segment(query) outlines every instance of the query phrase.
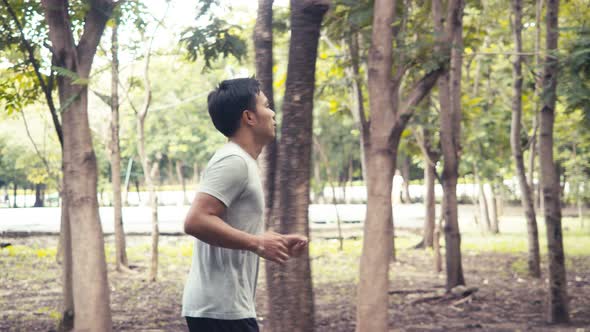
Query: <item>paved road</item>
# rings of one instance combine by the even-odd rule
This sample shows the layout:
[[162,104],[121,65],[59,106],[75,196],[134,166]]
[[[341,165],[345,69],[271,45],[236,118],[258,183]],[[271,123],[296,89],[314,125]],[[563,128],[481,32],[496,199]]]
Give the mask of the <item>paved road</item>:
[[[0,208],[0,233],[5,235],[19,232],[28,233],[59,233],[61,208]],[[332,205],[310,205],[310,226],[312,233],[322,236],[333,236],[336,229],[336,208]],[[149,207],[124,207],[123,212],[124,226],[126,233],[146,234],[151,231],[151,216]],[[409,204],[407,205],[398,205],[394,207],[394,220],[396,228],[411,229],[419,229],[423,226],[424,212],[423,204]],[[182,224],[189,207],[185,206],[160,206],[158,210],[160,231],[165,234],[175,234],[182,233]],[[338,212],[343,224],[344,235],[360,235],[367,205],[361,204],[338,205]],[[109,234],[113,233],[113,207],[100,207],[100,213],[102,226],[105,233]],[[462,218],[466,222],[472,221],[473,206],[461,206]]]

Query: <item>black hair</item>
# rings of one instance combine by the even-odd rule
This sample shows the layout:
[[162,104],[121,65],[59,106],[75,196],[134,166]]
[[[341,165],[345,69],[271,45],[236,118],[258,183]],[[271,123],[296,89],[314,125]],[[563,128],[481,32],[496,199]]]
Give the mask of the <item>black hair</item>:
[[208,94],[208,111],[214,125],[217,130],[227,137],[231,137],[239,127],[242,114],[245,110],[255,111],[256,107],[256,97],[260,92],[260,83],[253,77],[249,78],[241,78],[222,81],[217,88]]

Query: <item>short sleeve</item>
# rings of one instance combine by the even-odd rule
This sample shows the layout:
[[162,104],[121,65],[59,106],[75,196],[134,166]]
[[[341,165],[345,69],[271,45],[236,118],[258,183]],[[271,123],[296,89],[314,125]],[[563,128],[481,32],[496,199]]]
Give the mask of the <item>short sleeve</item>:
[[248,178],[248,168],[244,159],[237,155],[230,155],[213,162],[205,171],[198,192],[206,193],[218,199],[228,208],[237,197],[244,191]]

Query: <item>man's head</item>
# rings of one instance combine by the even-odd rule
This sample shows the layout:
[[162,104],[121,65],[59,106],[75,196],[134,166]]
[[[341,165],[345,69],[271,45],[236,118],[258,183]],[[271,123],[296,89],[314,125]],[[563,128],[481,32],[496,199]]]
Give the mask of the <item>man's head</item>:
[[260,84],[255,78],[241,78],[222,81],[217,88],[208,95],[208,108],[210,116],[215,127],[223,134],[227,137],[233,137],[241,128],[252,132],[256,138],[266,140],[273,138],[275,134],[274,112],[269,107],[267,98],[260,89]]

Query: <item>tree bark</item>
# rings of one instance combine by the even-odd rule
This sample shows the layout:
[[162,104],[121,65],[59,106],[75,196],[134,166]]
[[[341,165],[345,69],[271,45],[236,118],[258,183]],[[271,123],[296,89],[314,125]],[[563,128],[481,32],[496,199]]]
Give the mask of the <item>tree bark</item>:
[[473,167],[475,180],[478,188],[478,201],[480,212],[480,219],[482,224],[485,228],[484,232],[490,232],[492,228],[490,218],[489,208],[487,203],[487,199],[484,188],[484,185],[480,179],[477,165],[474,162]]
[[[291,37],[285,96],[283,106],[283,118],[281,132],[281,140],[278,147],[279,153],[274,199],[274,206],[271,227],[280,233],[297,233],[309,236],[308,210],[310,182],[314,84],[315,80],[315,67],[321,22],[331,3],[326,0],[315,0],[301,1],[291,0]],[[312,331],[314,327],[314,308],[309,253],[307,249],[300,258],[291,260],[284,265],[267,264],[269,301],[269,316],[270,330],[275,332],[286,331]]]
[[[336,191],[334,183],[335,183],[335,179],[332,177],[332,173],[330,167],[328,158],[322,146],[315,136],[313,138],[314,147],[318,150],[317,151],[320,157],[321,162],[324,166],[326,170],[327,181],[330,185],[332,193],[332,205],[334,206],[336,218],[338,234],[339,244],[339,250],[342,251],[343,249],[343,239],[340,214],[339,214],[337,202]],[[343,188],[343,192],[345,186],[341,186]]]
[[[422,153],[424,161],[424,187],[425,193],[424,197],[425,215],[423,230],[423,237],[422,241],[416,248],[433,248],[435,239],[434,231],[435,231],[436,214],[435,187],[435,181],[438,176],[436,173],[436,162],[439,160],[440,156],[439,152],[433,150],[431,140],[431,132],[425,127],[423,125],[420,131],[415,131],[415,136]],[[430,105],[430,100],[427,104]]]
[[128,268],[128,262],[126,252],[126,243],[122,217],[121,173],[121,158],[119,142],[119,97],[118,93],[119,75],[118,44],[118,23],[115,22],[112,29],[111,40],[111,53],[112,57],[111,70],[111,150],[110,158],[111,166],[111,178],[113,194],[115,243],[116,253],[116,268],[119,272],[124,268]]
[[365,182],[367,178],[366,169],[366,155],[365,148],[368,143],[368,131],[363,129],[368,126],[365,113],[363,92],[362,91],[362,80],[360,72],[360,61],[358,35],[358,32],[352,32],[347,42],[350,53],[352,68],[346,71],[349,76],[352,80],[352,87],[351,91],[353,110],[352,114],[361,133],[360,138],[360,152],[362,173],[362,177]]
[[45,184],[35,184],[35,200],[33,208],[34,207],[43,207],[44,205],[44,190]]
[[[444,162],[444,166],[442,175],[444,196],[443,201],[445,224],[444,228],[446,248],[446,271],[447,279],[446,286],[447,292],[459,285],[464,285],[461,257],[456,188],[458,176],[458,168],[460,144],[460,121],[461,117],[460,98],[460,91],[462,39],[462,12],[464,4],[462,0],[458,0],[459,13],[447,21],[447,30],[451,41],[454,46],[451,51],[451,63],[449,71],[442,74],[438,81],[440,104],[440,132],[441,146]],[[442,33],[442,12],[440,0],[434,0],[433,5],[433,13],[436,29]]]
[[409,190],[410,180],[410,174],[411,162],[410,157],[406,156],[402,159],[402,161],[401,174],[403,178],[402,189],[402,202],[405,204],[411,204],[411,199]]
[[424,200],[425,204],[425,220],[423,230],[423,244],[424,248],[433,248],[434,238],[434,233],[436,216],[435,203],[435,166],[427,161],[424,168],[424,176],[425,196]]
[[17,190],[18,186],[15,177],[13,184],[13,208],[17,208]]
[[[540,208],[540,190],[537,189],[537,195],[535,195],[535,189],[534,180],[536,155],[538,154],[538,147],[537,143],[538,137],[536,130],[538,128],[539,116],[539,93],[541,89],[541,74],[535,71],[535,112],[533,116],[533,133],[531,139],[529,161],[529,175],[528,180],[531,193],[531,199],[533,202],[535,210]],[[543,4],[544,0],[536,0],[535,21],[535,50],[534,54],[535,68],[541,68],[539,52],[541,40],[541,19]],[[538,178],[537,188],[541,187],[541,178],[539,175]]]
[[553,153],[553,131],[555,115],[556,93],[558,70],[558,62],[554,55],[558,47],[558,20],[559,0],[548,0],[546,14],[546,45],[547,53],[544,63],[543,88],[543,104],[540,116],[540,157],[544,204],[545,218],[548,250],[549,276],[548,321],[552,323],[564,323],[569,321],[569,311],[566,272],[562,233],[559,178],[556,169]]
[[62,288],[63,300],[61,310],[62,315],[57,330],[61,332],[64,332],[72,330],[74,326],[74,314],[75,310],[74,305],[72,271],[72,248],[70,222],[68,215],[67,201],[62,198],[60,236],[60,244],[58,251],[58,255],[61,255],[62,273]]
[[497,197],[496,192],[494,187],[494,183],[490,183],[490,200],[489,204],[488,204],[490,208],[491,230],[492,234],[499,234],[499,225],[498,208]]
[[184,162],[181,160],[177,160],[176,163],[176,172],[178,180],[182,187],[183,195],[183,205],[188,205],[189,201],[186,195],[186,183],[185,178],[183,174]]
[[[273,38],[272,23],[273,15],[272,8],[273,0],[259,0],[258,5],[257,18],[253,36],[255,51],[256,73],[257,78],[261,84],[261,88],[268,100],[270,108],[278,112],[275,108],[274,102],[273,81]],[[274,202],[277,161],[277,140],[275,139],[264,148],[259,158],[259,163],[263,175],[262,180],[265,191],[265,226],[268,227],[271,221],[271,214]]]
[[152,46],[158,29],[161,23],[167,15],[170,3],[168,3],[164,14],[161,20],[157,23],[146,49],[143,77],[144,89],[144,99],[142,108],[137,114],[138,146],[138,152],[140,157],[146,185],[149,193],[149,202],[151,210],[152,230],[151,261],[149,277],[149,281],[156,282],[158,271],[158,249],[159,237],[158,214],[158,202],[154,182],[152,177],[159,173],[158,161],[154,161],[154,165],[150,170],[148,157],[145,148],[145,122],[152,100],[152,93],[151,82],[149,76],[149,68],[151,57]]
[[[96,157],[93,149],[88,119],[88,85],[73,84],[73,80],[69,77],[59,76],[58,81],[58,92],[61,106],[64,110],[62,114],[64,181],[64,190],[71,229],[73,273],[73,292],[75,312],[74,330],[103,331],[112,331],[112,324],[103,235],[98,213],[97,188],[97,168]],[[67,1],[42,0],[45,16],[49,29],[49,36],[56,66],[64,68],[74,73],[82,79],[88,79],[96,49],[108,19],[112,13],[113,3],[107,0],[92,2],[86,17],[83,31],[78,44],[74,46],[74,40],[70,26]]]
[[[522,147],[520,141],[522,109],[522,86],[523,82],[522,69],[523,56],[518,55],[514,57],[513,66],[513,75],[514,83],[513,90],[512,111],[511,134],[510,138],[512,151],[513,156],[521,193],[521,203],[524,210],[527,222],[528,244],[528,271],[530,276],[536,278],[541,278],[540,261],[540,254],[536,216],[532,192],[532,188],[529,184],[526,177]],[[522,0],[513,0],[512,3],[514,15],[513,30],[514,28],[515,52],[522,53]],[[532,161],[530,165],[534,168],[534,147],[531,146]]]
[[[374,4],[372,43],[369,53],[368,72],[369,77],[368,82],[370,109],[370,121],[362,126],[362,134],[369,139],[365,142],[368,199],[360,267],[360,280],[357,292],[357,331],[386,331],[388,327],[388,303],[387,290],[389,281],[388,272],[394,246],[393,222],[391,204],[392,179],[401,135],[416,107],[430,91],[443,71],[442,68],[429,72],[412,87],[405,100],[399,100],[399,91],[405,70],[400,66],[392,78],[393,52],[392,48],[394,36],[391,26],[397,18],[395,11],[396,5],[395,1],[377,0]],[[454,2],[449,8],[451,18],[458,14]]]

